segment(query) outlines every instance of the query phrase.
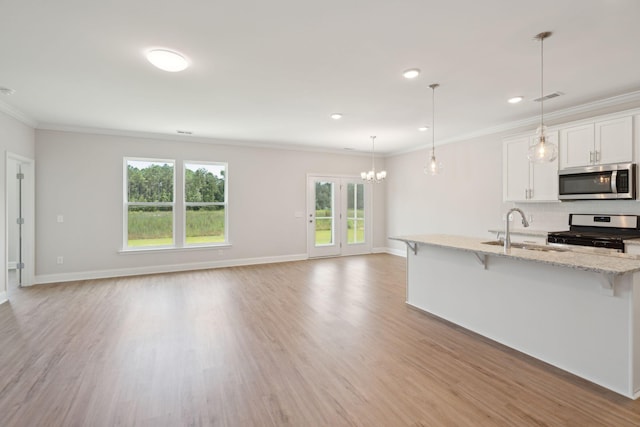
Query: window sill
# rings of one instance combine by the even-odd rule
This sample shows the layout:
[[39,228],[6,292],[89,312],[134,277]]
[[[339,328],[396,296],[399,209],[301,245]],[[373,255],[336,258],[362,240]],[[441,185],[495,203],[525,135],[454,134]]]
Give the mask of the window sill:
[[196,250],[206,250],[225,249],[233,247],[230,243],[223,243],[225,244],[205,245],[192,245],[181,247],[152,247],[136,249],[127,248],[118,250],[118,254],[136,254],[147,253],[170,252],[182,252]]

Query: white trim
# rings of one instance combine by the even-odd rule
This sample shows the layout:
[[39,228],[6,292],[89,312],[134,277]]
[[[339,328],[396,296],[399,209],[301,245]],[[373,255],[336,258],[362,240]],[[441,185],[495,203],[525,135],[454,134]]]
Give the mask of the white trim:
[[139,247],[139,250],[135,247],[129,248],[123,248],[118,251],[119,254],[128,254],[155,253],[180,252],[197,250],[218,249],[227,249],[232,247],[232,243],[223,243],[219,244],[211,243],[213,244],[190,245],[181,247],[175,246],[168,247],[160,246]]
[[104,270],[57,274],[37,275],[35,278],[35,284],[41,284],[85,280],[141,275],[198,270],[252,265],[299,261],[308,260],[307,254],[299,254],[295,255],[290,255],[269,257],[236,259],[183,264],[161,265],[122,269]]
[[17,262],[15,261],[9,261],[7,266],[8,270],[15,270],[17,267]]
[[[115,136],[123,136],[153,139],[194,142],[228,146],[296,151],[327,153],[358,156],[370,156],[369,152],[363,151],[301,146],[299,145],[270,142],[257,143],[252,141],[240,140],[229,138],[224,139],[211,137],[187,136],[176,134],[168,134],[127,130],[107,129],[65,125],[49,123],[39,123],[29,118],[18,110],[0,101],[0,110],[37,129],[68,132]],[[563,119],[578,114],[592,112],[603,109],[640,101],[640,90],[639,90],[551,112],[545,114],[545,119],[550,121]],[[539,116],[534,116],[529,118],[510,122],[460,135],[439,141],[436,145],[443,145],[507,131],[526,126],[535,126],[539,121]],[[388,152],[377,152],[380,157],[385,158],[422,150],[430,147],[429,143],[401,150]]]
[[0,100],[0,111],[1,111],[16,119],[26,125],[34,129],[38,127],[38,122],[20,110]]
[[[608,107],[613,107],[627,103],[640,101],[640,90],[626,94],[612,97],[548,113],[545,113],[545,121],[552,121],[559,120],[583,113],[595,112]],[[435,146],[444,145],[451,143],[468,140],[484,136],[496,134],[529,126],[535,127],[539,122],[540,116],[509,122],[500,125],[486,128],[438,141]],[[431,148],[431,144],[420,144],[422,145],[382,155],[384,157],[390,157]],[[601,117],[618,116],[622,114],[631,115],[637,114],[640,109],[634,108],[603,115]],[[563,126],[574,121],[553,125],[554,126]],[[578,122],[585,120],[589,120],[599,116],[595,116],[588,119],[575,120]]]
[[396,249],[388,247],[382,247],[380,248],[375,248],[373,249],[373,253],[384,253],[405,258],[407,257],[407,255],[406,250]]
[[7,294],[7,292],[0,292],[0,304],[2,304],[8,301]]
[[271,142],[266,141],[261,143],[239,139],[214,137],[188,136],[177,134],[168,134],[129,130],[108,129],[65,125],[50,123],[39,123],[36,129],[43,130],[78,133],[113,136],[119,136],[160,140],[164,140],[201,143],[233,147],[239,147],[278,150],[337,154],[361,157],[365,156],[370,157],[370,151],[345,150],[344,148],[326,148]]
[[[9,151],[5,151],[5,185],[4,189],[5,217],[4,231],[6,236],[8,237],[9,217],[8,185],[11,180],[8,176],[9,170],[8,166],[10,161],[14,161],[19,162],[28,167],[28,170],[23,170],[25,178],[23,184],[23,206],[25,209],[23,212],[25,221],[23,229],[23,251],[22,256],[25,267],[22,271],[22,285],[27,286],[32,285],[35,274],[35,224],[36,220],[35,203],[35,160]],[[1,261],[4,267],[5,287],[4,292],[8,291],[8,238],[5,237],[5,259]]]

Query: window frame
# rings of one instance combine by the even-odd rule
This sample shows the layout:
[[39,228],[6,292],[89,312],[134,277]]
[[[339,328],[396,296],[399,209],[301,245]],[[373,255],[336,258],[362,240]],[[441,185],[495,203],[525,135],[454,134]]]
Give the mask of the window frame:
[[[124,156],[123,161],[123,251],[139,251],[163,249],[173,249],[177,247],[176,232],[176,169],[179,162],[175,159],[166,159],[139,157],[130,157]],[[171,164],[173,165],[173,177],[172,202],[129,202],[128,198],[129,194],[128,165],[128,161],[134,161]],[[172,244],[168,245],[129,246],[128,231],[128,215],[130,206],[146,206],[171,207],[172,213]]]
[[[217,247],[229,245],[229,235],[228,218],[229,214],[228,201],[229,173],[229,167],[227,162],[221,162],[194,160],[182,160],[182,200],[183,204],[181,212],[182,213],[183,247],[187,248],[200,247]],[[224,166],[224,202],[187,202],[186,191],[186,181],[187,165]],[[192,206],[223,206],[224,210],[224,241],[220,242],[198,243],[187,243],[187,208]]]

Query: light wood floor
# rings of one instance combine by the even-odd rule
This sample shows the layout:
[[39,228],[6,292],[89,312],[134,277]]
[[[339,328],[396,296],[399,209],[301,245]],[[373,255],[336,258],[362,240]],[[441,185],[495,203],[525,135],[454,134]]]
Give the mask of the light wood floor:
[[634,402],[405,305],[405,259],[386,255],[363,256],[41,286],[16,290],[10,303],[0,306],[0,426],[485,426],[640,426],[640,401]]

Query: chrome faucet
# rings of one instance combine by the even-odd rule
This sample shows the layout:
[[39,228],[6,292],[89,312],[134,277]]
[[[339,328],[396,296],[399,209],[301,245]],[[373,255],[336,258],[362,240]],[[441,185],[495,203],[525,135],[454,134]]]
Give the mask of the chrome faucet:
[[518,212],[521,216],[522,220],[522,224],[524,227],[528,227],[529,223],[526,218],[524,213],[521,209],[517,208],[512,208],[507,212],[505,220],[505,231],[504,248],[505,252],[509,250],[511,246],[510,234],[509,223],[509,219],[510,215],[514,212]]

